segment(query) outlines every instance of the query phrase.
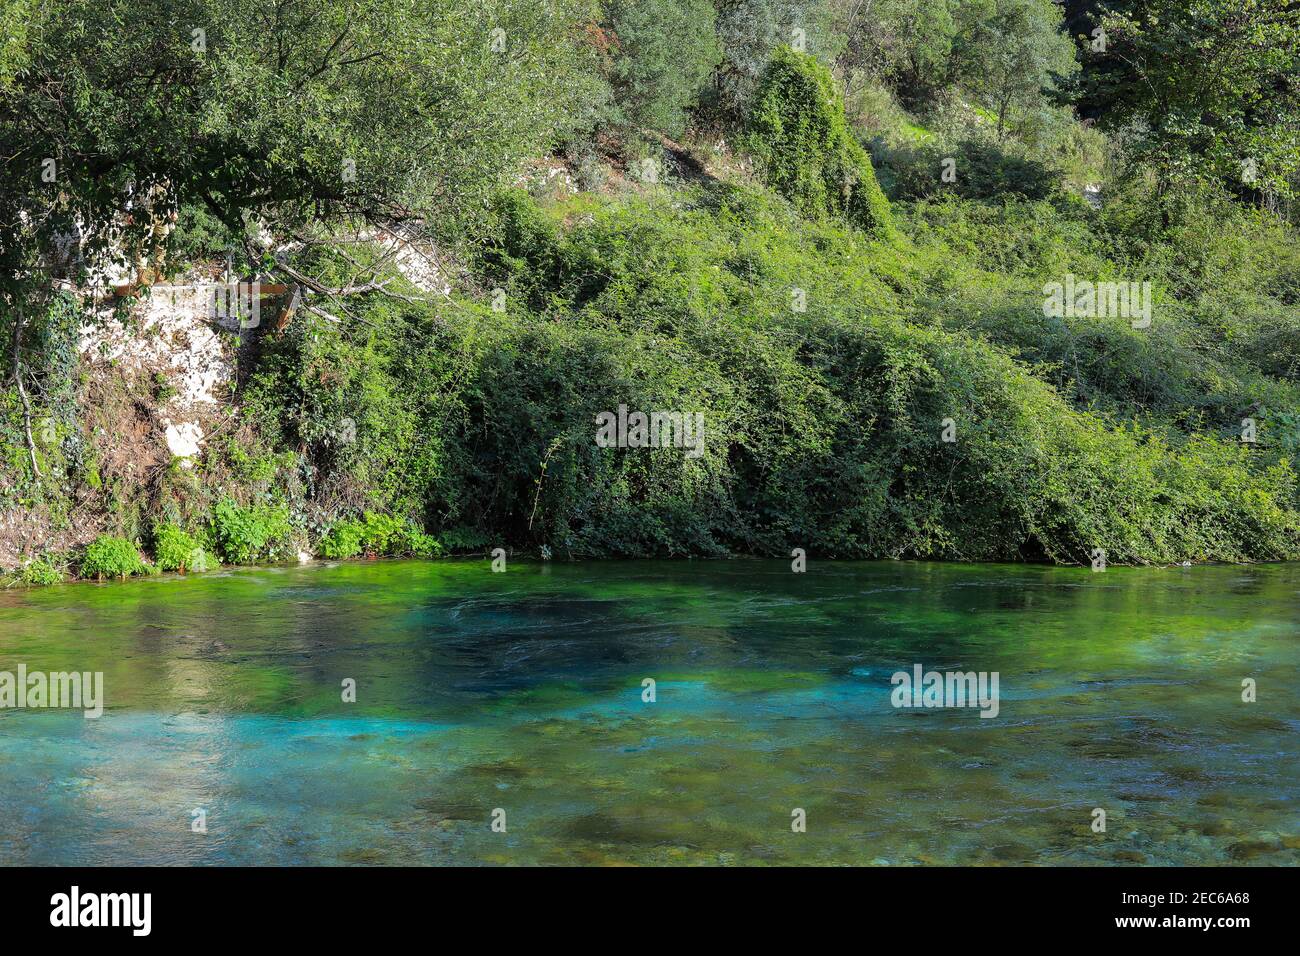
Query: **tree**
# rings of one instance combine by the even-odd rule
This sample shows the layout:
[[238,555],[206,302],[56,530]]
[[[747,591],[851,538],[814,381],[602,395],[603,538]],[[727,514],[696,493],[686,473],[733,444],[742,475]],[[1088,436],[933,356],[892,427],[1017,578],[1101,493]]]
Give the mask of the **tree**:
[[717,8],[717,33],[721,46],[721,61],[714,72],[712,94],[713,106],[724,120],[740,121],[747,112],[750,99],[775,50],[782,45],[803,44],[803,50],[830,63],[838,52],[830,12],[824,0],[714,0]]
[[1052,0],[994,0],[986,16],[972,24],[958,42],[955,56],[960,63],[957,70],[965,84],[996,114],[998,139],[1003,139],[1014,116],[1036,110],[1047,102],[1045,93],[1059,77],[1069,76],[1078,70],[1073,41],[1061,31],[1061,10]]
[[840,215],[867,231],[883,237],[893,230],[888,201],[878,185],[870,159],[848,128],[841,101],[828,68],[810,56],[780,46],[759,83],[748,122],[745,143],[767,178],[768,184],[792,201],[803,213],[814,216]]
[[579,113],[592,84],[583,65],[580,26],[592,13],[583,0],[521,5],[499,0],[284,0],[272,6],[256,0],[51,0],[33,12],[41,25],[0,107],[0,267],[6,276],[31,271],[58,234],[78,233],[88,253],[151,257],[167,239],[167,224],[188,202],[200,205],[234,233],[253,218],[286,235],[309,224],[413,222],[449,234],[473,222],[507,170],[551,143]]
[[1290,178],[1300,166],[1300,3],[1295,0],[1111,0],[1101,20],[1104,36],[1090,45],[1079,87],[1108,129],[1127,129],[1129,152],[1135,160],[1156,169],[1162,193],[1184,178],[1214,178],[1288,196]]
[[684,128],[686,111],[695,103],[704,82],[722,56],[714,32],[714,10],[710,0],[610,0],[607,17],[617,40],[610,72],[617,123],[660,131],[678,137]]
[[870,64],[889,82],[900,101],[910,109],[921,110],[933,102],[940,91],[952,81],[954,45],[962,28],[962,15],[968,16],[974,4],[960,0],[872,0],[867,8],[852,7],[844,19],[847,41],[840,67],[845,71],[853,66]]

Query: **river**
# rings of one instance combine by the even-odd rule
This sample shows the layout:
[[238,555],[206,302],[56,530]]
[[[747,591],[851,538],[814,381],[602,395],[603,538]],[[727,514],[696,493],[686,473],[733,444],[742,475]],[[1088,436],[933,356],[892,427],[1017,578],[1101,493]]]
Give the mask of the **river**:
[[[271,567],[0,592],[0,670],[103,672],[104,715],[92,720],[71,709],[0,709],[0,864],[1293,864],[1300,860],[1300,565],[1090,570],[1030,566],[811,561],[805,574],[780,561],[520,563],[494,574],[486,560]],[[895,708],[891,675],[925,669],[998,674],[998,716],[971,707]],[[1242,700],[1245,679],[1255,681],[1255,702]]]

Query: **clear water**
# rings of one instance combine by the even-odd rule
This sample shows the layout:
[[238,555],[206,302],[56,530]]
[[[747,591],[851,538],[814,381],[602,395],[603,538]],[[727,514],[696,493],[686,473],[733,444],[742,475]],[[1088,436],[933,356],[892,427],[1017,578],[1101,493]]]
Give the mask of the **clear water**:
[[[785,562],[522,564],[495,575],[485,562],[382,562],[267,569],[0,593],[0,669],[104,671],[108,709],[98,722],[67,711],[0,710],[0,862],[35,864],[541,864],[1138,864],[1295,864],[1300,857],[1300,566],[1090,570],[897,563],[814,563],[799,576]],[[917,663],[938,670],[999,671],[1002,713],[990,721],[973,710],[893,709],[889,674]],[[1241,701],[1241,680],[1257,680],[1258,702]],[[191,832],[193,809],[206,809],[208,833]],[[357,681],[357,703],[341,702],[343,679]],[[657,702],[642,702],[642,679],[657,680]],[[807,833],[791,832],[792,809],[806,811]],[[1105,834],[1090,829],[1096,807],[1107,811]],[[505,833],[492,831],[493,809],[505,810]]]

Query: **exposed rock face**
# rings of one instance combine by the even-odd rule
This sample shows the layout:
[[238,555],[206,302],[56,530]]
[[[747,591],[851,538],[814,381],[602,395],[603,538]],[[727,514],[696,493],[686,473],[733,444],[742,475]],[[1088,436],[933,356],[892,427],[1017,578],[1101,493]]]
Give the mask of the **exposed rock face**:
[[195,404],[206,406],[207,413],[220,402],[233,373],[219,326],[211,314],[211,285],[197,284],[176,286],[154,286],[143,301],[132,310],[130,326],[115,319],[111,310],[101,310],[95,321],[82,326],[79,351],[86,363],[116,362],[122,369],[162,376],[173,393],[162,409],[168,413],[182,413]]
[[202,452],[206,429],[231,393],[235,368],[229,356],[232,345],[230,334],[238,325],[214,315],[214,283],[201,281],[179,285],[154,285],[132,310],[128,322],[119,321],[110,311],[101,311],[82,328],[79,349],[85,364],[93,369],[111,365],[127,379],[149,380],[159,398],[152,411],[161,443],[167,449],[166,461],[176,457],[186,469]]
[[438,294],[448,298],[453,287],[448,277],[448,269],[435,248],[427,244],[413,242],[402,236],[390,231],[360,233],[361,237],[375,243],[382,256],[391,261],[404,278],[422,292]]
[[200,453],[204,434],[202,427],[195,423],[186,422],[176,425],[164,418],[165,438],[168,448],[174,457],[182,459],[184,466],[188,468],[192,466],[192,459]]
[[[239,333],[239,323],[213,316],[213,280],[198,273],[186,277],[186,284],[153,286],[119,319],[110,296],[96,309],[86,297],[87,314],[80,330],[78,345],[82,377],[78,387],[81,422],[97,481],[128,495],[153,486],[157,475],[177,460],[187,470],[204,451],[204,442],[226,418],[233,395],[235,338]],[[13,568],[41,550],[64,551],[82,545],[109,528],[101,494],[82,485],[72,499],[73,518],[60,520],[42,508],[19,508],[0,513],[0,569]]]

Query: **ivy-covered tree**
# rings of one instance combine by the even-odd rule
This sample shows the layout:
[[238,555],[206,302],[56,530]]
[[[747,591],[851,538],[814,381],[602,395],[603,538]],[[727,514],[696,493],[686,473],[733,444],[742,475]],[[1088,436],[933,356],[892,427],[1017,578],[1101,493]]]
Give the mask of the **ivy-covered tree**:
[[848,128],[840,98],[829,70],[812,56],[796,52],[787,46],[778,48],[759,83],[748,121],[745,143],[770,185],[793,202],[801,211],[810,216],[837,215],[876,235],[887,235],[893,227],[889,205],[875,177],[869,157]]

